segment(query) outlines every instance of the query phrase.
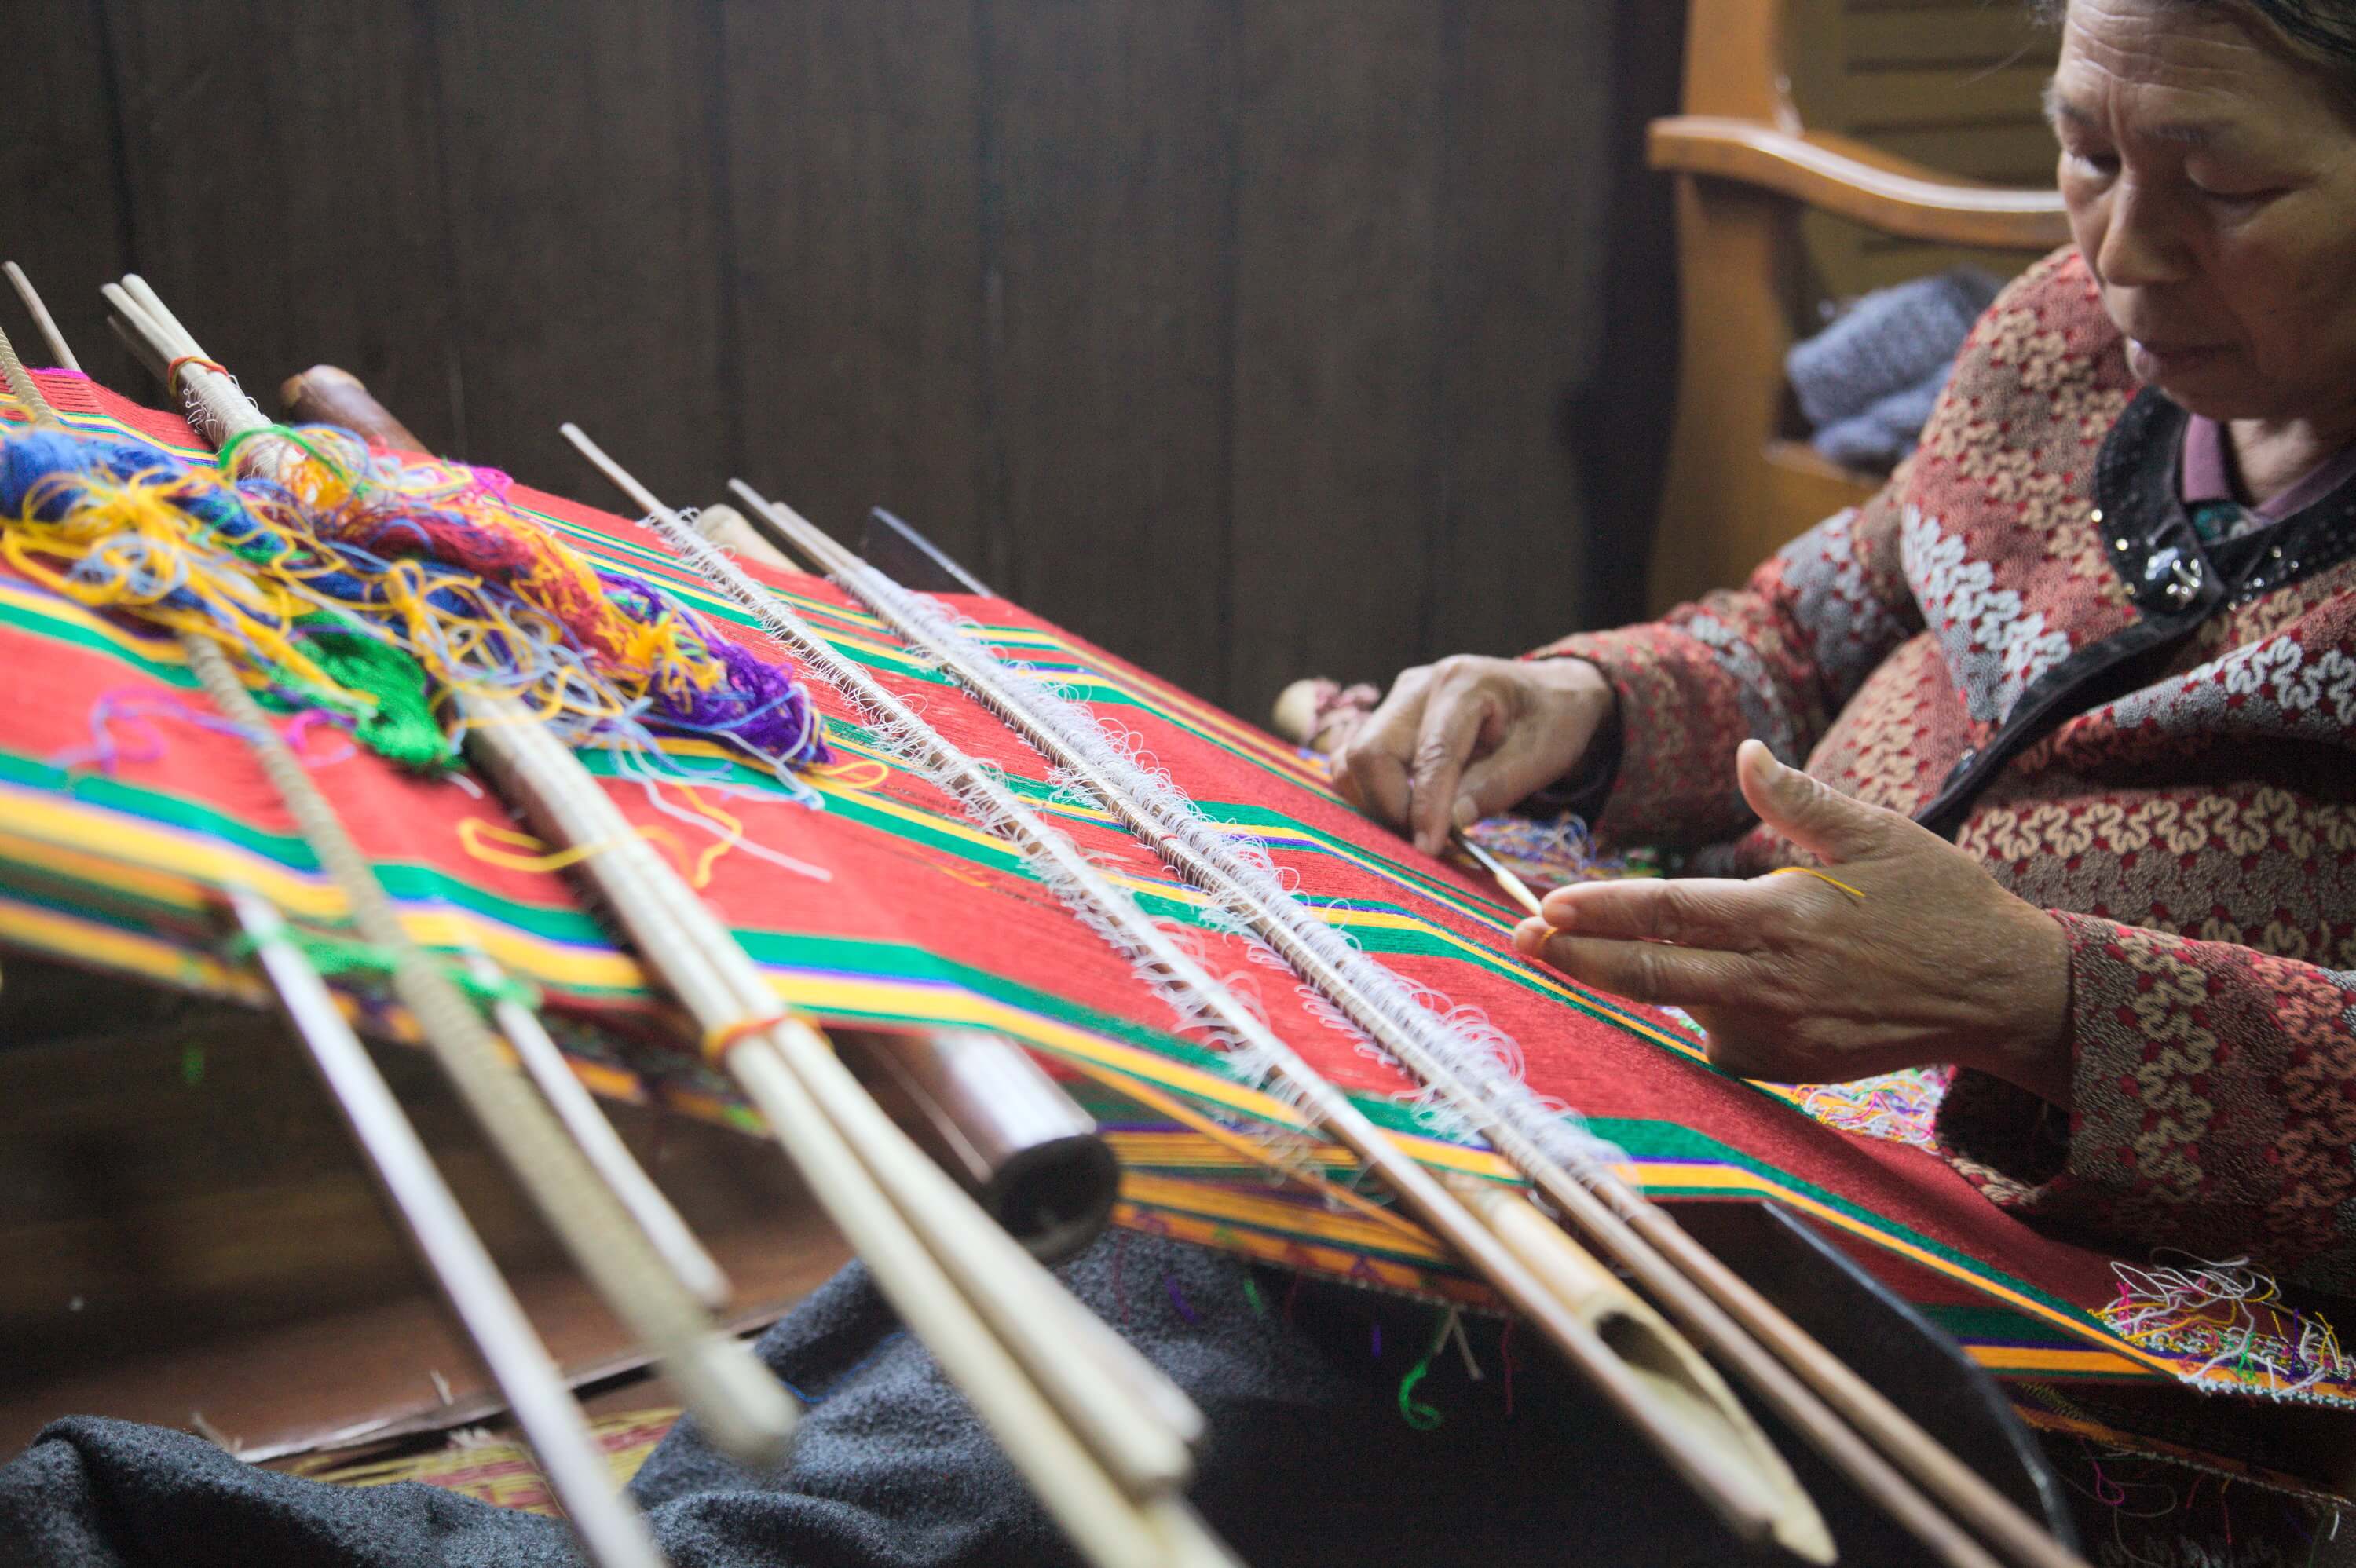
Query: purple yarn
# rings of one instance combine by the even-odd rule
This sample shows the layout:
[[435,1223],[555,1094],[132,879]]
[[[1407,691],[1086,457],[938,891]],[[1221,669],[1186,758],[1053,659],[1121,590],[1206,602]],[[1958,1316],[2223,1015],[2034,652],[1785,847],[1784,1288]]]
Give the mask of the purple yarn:
[[684,681],[657,683],[649,689],[653,703],[644,718],[660,727],[724,739],[756,755],[798,764],[823,763],[833,760],[805,687],[797,679],[792,665],[769,662],[726,637],[679,606],[653,584],[635,576],[601,570],[596,573],[613,600],[635,616],[646,620],[668,612],[685,618],[724,672],[723,680],[705,688]]

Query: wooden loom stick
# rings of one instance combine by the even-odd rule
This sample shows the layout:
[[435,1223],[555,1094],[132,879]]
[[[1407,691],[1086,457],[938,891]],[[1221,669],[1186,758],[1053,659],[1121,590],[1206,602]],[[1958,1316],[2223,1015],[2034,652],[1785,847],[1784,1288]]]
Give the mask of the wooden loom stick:
[[[1096,1338],[1087,1326],[1094,1322],[993,1224],[978,1229],[959,1223],[935,1238],[935,1243],[963,1276],[983,1310],[996,1318],[1000,1331],[1050,1385],[1071,1384],[1063,1393],[1077,1411],[1095,1402],[1091,1380],[1064,1354],[1072,1335]],[[562,432],[609,477],[653,513],[677,518],[576,427],[567,424]],[[1124,1342],[1113,1337],[1102,1354],[1131,1364],[1125,1379],[1167,1381]],[[949,1180],[927,1159],[899,1174],[921,1189],[940,1189]],[[1187,1427],[1199,1430],[1200,1418],[1188,1403]],[[863,1118],[873,1113],[872,1100],[854,1110]]]
[[[1182,1441],[1141,1419],[1094,1436],[1141,1472],[1127,1478],[1148,1499],[1141,1505],[1121,1491],[1004,1346],[994,1339],[877,1180],[884,1171],[949,1211],[969,1233],[991,1233],[1053,1289],[1053,1282],[885,1117],[811,1028],[776,1016],[774,998],[751,960],[673,869],[639,837],[576,756],[514,700],[460,694],[470,745],[489,773],[554,843],[603,847],[581,864],[647,958],[688,1007],[725,1065],[767,1117],[803,1175],[905,1318],[931,1347],[1076,1545],[1105,1568],[1163,1568],[1227,1560],[1193,1515],[1163,1495],[1189,1467]],[[180,366],[191,402],[218,436],[242,435],[267,426],[225,375],[203,361]],[[109,297],[148,335],[177,349],[169,364],[199,357],[201,351],[145,287],[129,279]],[[1089,1383],[1081,1396],[1099,1410],[1106,1403]]]
[[80,368],[48,309],[23,270],[13,260],[5,262],[5,272],[49,347],[59,367],[80,374]]
[[[1687,1329],[1697,1334],[1808,1441],[1953,1568],[1982,1568],[1994,1559],[1917,1487],[1917,1482],[2016,1560],[2042,1568],[2083,1568],[2082,1562],[1735,1275],[1700,1248],[1662,1211],[1600,1166],[1572,1176],[1477,1090],[1412,1040],[1296,934],[1286,914],[1252,898],[1225,859],[1185,841],[1116,780],[1106,778],[990,669],[965,669],[961,660],[944,658],[944,664],[1047,756],[1094,789],[1139,837],[1190,880],[1239,902],[1253,923],[1318,988],[1458,1109],[1607,1253],[1628,1268]],[[892,606],[901,589],[798,515],[738,484],[738,494],[908,639],[939,657],[948,651]]]
[[[1202,1435],[1202,1414],[1174,1384],[1086,1312],[1068,1309],[1069,1297],[1052,1288],[1031,1311],[1014,1314],[1015,1329],[1024,1332],[1034,1318],[1044,1328],[1029,1336],[1033,1353],[1055,1363],[1052,1349],[1057,1332],[1072,1337],[1099,1363],[1098,1370],[1151,1409],[1181,1442],[1190,1445]],[[836,1044],[865,1054],[870,1064],[895,1072],[925,1074],[926,1056],[941,1048],[939,1040],[886,1042],[872,1035],[860,1041],[840,1040]],[[369,433],[399,428],[397,421],[353,381],[343,389],[342,412],[357,419]],[[1017,1131],[1001,1119],[982,1116],[969,1104],[953,1115],[958,1138],[984,1143],[1003,1139]],[[963,1042],[967,1055],[986,1043],[1012,1060],[1006,1068],[1032,1068],[1028,1057],[992,1038]],[[1000,1288],[1011,1293],[1037,1286],[1040,1276],[1015,1264],[1013,1284],[1001,1280]],[[742,539],[756,544],[789,570],[795,570],[739,517],[734,525]],[[717,513],[735,517],[729,507],[709,508],[697,522],[701,530]],[[1084,1112],[1065,1100],[1069,1119],[1086,1122]],[[1062,1092],[1039,1074],[1039,1087],[1061,1099]],[[997,1301],[998,1291],[985,1291],[984,1300]],[[1051,1364],[1050,1376],[1062,1376],[1060,1365]],[[1034,1250],[1038,1238],[1026,1238],[1025,1248]]]
[[[502,1059],[497,1037],[438,962],[411,937],[369,862],[308,773],[272,731],[256,748],[256,758],[339,892],[362,939],[390,954],[393,990],[416,1019],[430,1052],[525,1192],[598,1293],[672,1375],[718,1446],[749,1463],[770,1463],[780,1457],[796,1413],[791,1400],[745,1344],[722,1330],[665,1262],[551,1110]],[[223,440],[266,425],[225,374],[187,364],[178,378]],[[118,289],[109,295],[134,332],[166,361],[201,357],[201,349]]]
[[[232,909],[352,1134],[511,1409],[570,1523],[600,1568],[655,1568],[663,1562],[640,1515],[617,1493],[607,1462],[570,1390],[362,1045],[273,905],[234,887],[228,891]],[[237,684],[218,650],[199,642],[205,655],[221,662],[227,681]]]
[[[264,973],[390,1203],[509,1403],[584,1548],[600,1568],[661,1568],[662,1559],[638,1514],[619,1496],[581,1408],[383,1079],[339,1010],[308,956],[293,942],[276,908],[242,888],[226,889],[232,916],[254,946]],[[181,638],[191,666],[225,715],[259,745],[285,747],[218,649],[198,636]],[[36,427],[63,427],[0,331],[0,374]]]
[[[918,751],[918,763],[946,789],[1052,868],[1059,897],[1119,928],[1112,940],[1272,1067],[1310,1115],[1385,1181],[1425,1226],[1464,1256],[1592,1382],[1606,1400],[1747,1540],[1773,1536],[1804,1551],[1824,1538],[1822,1520],[1769,1448],[1770,1472],[1729,1464],[1729,1445],[1695,1427],[1696,1405],[1665,1408],[1652,1390],[1416,1163],[1157,926],[1108,882],[1090,861],[970,758],[958,752],[869,675],[843,660],[812,628],[744,573],[625,472],[568,427],[576,443],[657,521],[657,531],[701,572],[761,617],[762,624],[875,719]],[[1708,1413],[1716,1424],[1748,1425],[1748,1417],[1730,1403]]]

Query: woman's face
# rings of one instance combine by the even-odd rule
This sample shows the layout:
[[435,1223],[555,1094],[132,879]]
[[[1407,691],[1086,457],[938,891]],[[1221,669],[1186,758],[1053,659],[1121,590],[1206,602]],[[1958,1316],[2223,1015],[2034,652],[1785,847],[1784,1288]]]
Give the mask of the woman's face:
[[2327,77],[2288,55],[2232,13],[2147,0],[2070,0],[2050,108],[2061,146],[2059,179],[2077,242],[2100,283],[2107,314],[2126,336],[2133,372],[2190,411],[2222,420],[2344,423],[2356,411],[2356,119]]

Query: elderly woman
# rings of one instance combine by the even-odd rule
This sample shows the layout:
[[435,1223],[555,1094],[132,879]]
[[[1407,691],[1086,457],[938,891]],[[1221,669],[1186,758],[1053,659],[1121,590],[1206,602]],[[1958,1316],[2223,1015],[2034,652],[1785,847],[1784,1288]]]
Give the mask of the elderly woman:
[[[1755,1078],[1831,1082],[1932,1062],[1961,1068],[1937,1121],[1945,1152],[1995,1200],[2038,1221],[2260,1262],[2320,1285],[2356,1282],[2356,5],[2347,0],[2070,0],[2049,103],[2075,245],[2029,270],[1978,323],[1916,453],[1878,496],[1795,540],[1739,591],[1716,593],[1653,624],[1568,638],[1522,661],[1462,656],[1404,673],[1339,756],[1344,791],[1435,849],[1451,827],[1546,791],[1585,804],[1601,837],[1693,847],[1692,877],[1564,888],[1516,935],[1523,951],[1608,991],[1687,1008],[1708,1029],[1712,1061]],[[1828,869],[1822,877],[1756,875],[1790,863]]]
[[[1687,1007],[1709,1026],[1714,1058],[1746,1074],[1829,1081],[1923,1061],[1962,1065],[1940,1124],[1951,1148],[1995,1198],[2034,1215],[2267,1259],[2320,1282],[2356,1279],[2356,0],[2072,0],[2052,102],[2077,248],[2034,269],[1982,322],[1917,457],[1874,503],[1826,523],[1733,592],[1644,627],[1571,638],[1526,662],[1456,658],[1405,676],[1347,751],[1342,776],[1359,800],[1436,848],[1451,822],[1548,790],[1590,800],[1608,836],[1706,845],[1695,860],[1736,874],[1804,859],[1824,874],[1567,888],[1520,936],[1526,950],[1611,990]],[[1542,1363],[1459,1390],[1439,1435],[1402,1424],[1398,1362],[1379,1360],[1381,1314],[1396,1344],[1430,1333],[1429,1313],[1333,1286],[1287,1290],[1283,1313],[1264,1314],[1242,1264],[1138,1236],[1083,1257],[1066,1276],[1108,1320],[1128,1324],[1121,1268],[1193,1303],[1185,1317],[1141,1313],[1128,1330],[1193,1393],[1213,1423],[1194,1499],[1256,1568],[1298,1563],[1693,1563],[1731,1550],[1706,1511],[1677,1505],[1657,1467]],[[755,1476],[721,1461],[683,1422],[633,1483],[677,1563],[946,1568],[1074,1560],[937,1369],[853,1268],[762,1341],[772,1368],[817,1397],[789,1469]],[[561,1524],[412,1488],[334,1489],[249,1467],[193,1439],[111,1422],[64,1421],[0,1474],[0,1563],[572,1563]],[[1920,1561],[1908,1540],[1843,1537],[1850,1563]]]

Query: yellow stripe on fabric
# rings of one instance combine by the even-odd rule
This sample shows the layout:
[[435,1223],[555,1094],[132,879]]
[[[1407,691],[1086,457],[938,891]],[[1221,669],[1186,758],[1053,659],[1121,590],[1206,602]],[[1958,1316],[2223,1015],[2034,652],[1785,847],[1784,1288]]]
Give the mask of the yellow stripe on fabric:
[[1123,1169],[1120,1186],[1122,1198],[1165,1211],[1184,1212],[1261,1229],[1306,1234],[1357,1251],[1375,1251],[1417,1258],[1434,1266],[1448,1263],[1451,1254],[1427,1233],[1410,1234],[1346,1212],[1326,1211],[1233,1188]]
[[1900,1238],[1867,1220],[1821,1201],[1791,1186],[1748,1168],[1726,1165],[1639,1160],[1639,1185],[1644,1189],[1700,1189],[1749,1192],[1771,1197],[1946,1277],[1965,1282],[2024,1313],[2101,1344],[2151,1369],[2176,1376],[2180,1365],[2113,1338],[2109,1330],[2040,1301],[1967,1265]]
[[0,898],[0,940],[147,977],[177,988],[203,990],[259,1006],[267,1001],[269,991],[252,973],[155,938],[39,907]]
[[1973,1360],[1994,1374],[2019,1376],[2065,1374],[2076,1376],[2145,1377],[2148,1373],[2135,1363],[2110,1352],[1978,1343],[1965,1339],[1963,1347]]
[[1111,1222],[1123,1228],[1245,1255],[1260,1262],[1287,1268],[1302,1268],[1415,1295],[1494,1311],[1497,1302],[1484,1284],[1454,1273],[1436,1273],[1387,1259],[1321,1243],[1316,1240],[1237,1228],[1225,1222],[1123,1201],[1115,1205]]

